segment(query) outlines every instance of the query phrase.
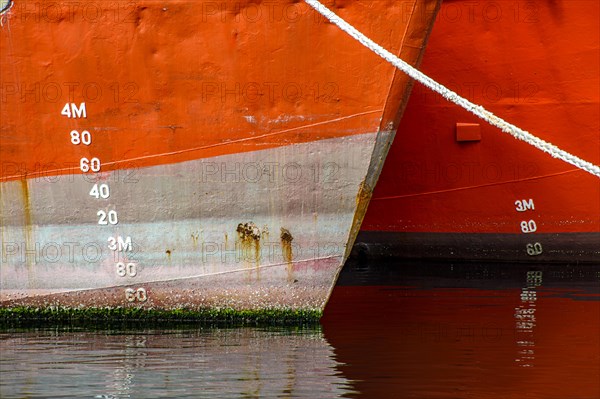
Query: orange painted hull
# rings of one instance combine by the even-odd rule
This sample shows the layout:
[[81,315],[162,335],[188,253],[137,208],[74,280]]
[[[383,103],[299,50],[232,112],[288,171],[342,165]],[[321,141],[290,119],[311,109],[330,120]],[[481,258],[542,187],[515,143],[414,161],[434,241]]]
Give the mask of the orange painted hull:
[[[404,240],[407,244],[397,250],[411,256],[474,259],[567,261],[576,260],[600,263],[600,179],[552,157],[501,132],[420,85],[416,84],[363,224],[362,238],[386,240],[390,244]],[[471,3],[459,1],[444,2],[437,17],[421,68],[423,72],[475,103],[480,104],[502,118],[567,151],[596,165],[600,164],[600,88],[599,77],[600,5],[586,0],[558,3],[544,1]],[[457,123],[480,124],[473,141],[459,141]],[[524,202],[528,206],[519,211]]]
[[[0,33],[0,159],[0,225],[2,255],[0,303],[6,306],[20,305],[202,307],[322,309],[354,239],[411,88],[411,81],[301,2],[258,3],[247,1],[172,1],[165,3],[141,0],[130,2],[3,2]],[[353,1],[331,6],[339,15],[412,64],[418,65],[439,4],[438,0],[417,0],[404,3]]]
[[[408,79],[343,33],[306,5],[287,2],[260,7],[251,2],[202,2],[178,1],[167,6],[151,3],[92,3],[86,6],[46,5],[18,1],[4,17],[6,21],[2,34],[2,182],[38,174],[51,175],[77,172],[78,160],[83,155],[95,156],[103,161],[103,172],[121,168],[144,167],[377,131],[395,118],[402,98],[387,98],[407,85]],[[431,18],[411,18],[410,7],[356,2],[352,7],[338,9],[340,15],[365,30],[367,34],[414,63],[419,57]],[[85,127],[100,135],[95,146],[83,152],[69,141],[69,130]],[[86,123],[60,115],[67,102],[87,103]],[[423,32],[413,39],[402,37],[408,21]],[[417,10],[430,16],[435,12],[435,6],[420,1]],[[392,14],[384,21],[374,20],[380,14]],[[61,23],[67,25],[65,29],[56,29]],[[199,135],[198,128],[208,133]]]

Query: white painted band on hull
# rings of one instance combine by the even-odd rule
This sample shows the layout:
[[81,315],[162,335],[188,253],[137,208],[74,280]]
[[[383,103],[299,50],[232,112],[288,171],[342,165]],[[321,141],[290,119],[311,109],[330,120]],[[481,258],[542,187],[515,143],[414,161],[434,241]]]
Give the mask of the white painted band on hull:
[[[222,286],[281,287],[305,287],[322,293],[322,299],[309,301],[313,305],[323,304],[342,263],[355,213],[357,193],[366,176],[377,135],[372,133],[160,166],[100,174],[95,180],[82,176],[59,176],[53,183],[44,179],[28,180],[26,189],[29,198],[24,197],[22,181],[1,183],[2,263],[0,270],[1,301],[34,296],[134,286],[200,279],[212,280],[216,276],[228,275]],[[110,198],[97,200],[88,194],[95,181],[110,184]],[[98,225],[98,210],[118,212],[118,223],[114,225]],[[237,231],[238,225],[251,222],[261,238],[243,237]],[[113,246],[127,248],[130,240],[130,251],[109,250],[108,237],[113,237]],[[135,264],[135,271],[126,270],[129,263]],[[284,231],[290,234],[289,241],[282,239]]]

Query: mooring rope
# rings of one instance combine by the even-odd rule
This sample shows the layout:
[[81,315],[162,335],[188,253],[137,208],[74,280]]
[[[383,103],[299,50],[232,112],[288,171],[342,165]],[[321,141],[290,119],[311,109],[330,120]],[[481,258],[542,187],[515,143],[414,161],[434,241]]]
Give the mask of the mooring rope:
[[563,150],[500,118],[484,108],[469,101],[416,69],[398,57],[388,51],[370,39],[317,0],[305,0],[306,3],[339,28],[373,52],[409,76],[442,96],[447,100],[456,104],[504,132],[533,146],[563,161],[571,164],[593,175],[600,177],[600,166],[595,165]]
[[9,12],[13,5],[13,1],[11,0],[5,0],[2,2],[0,1],[1,8],[0,11],[0,27],[4,27],[4,25],[7,21],[6,14]]

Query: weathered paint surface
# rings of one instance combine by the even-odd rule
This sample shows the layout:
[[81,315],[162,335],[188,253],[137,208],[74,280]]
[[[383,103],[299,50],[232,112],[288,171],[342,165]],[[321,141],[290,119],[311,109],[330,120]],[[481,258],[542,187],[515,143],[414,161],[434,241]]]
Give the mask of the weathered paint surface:
[[[376,131],[398,114],[401,96],[388,99],[392,90],[404,95],[408,79],[396,76],[397,72],[330,24],[304,4],[287,1],[258,5],[252,2],[226,1],[218,2],[172,0],[168,5],[152,1],[121,3],[92,2],[86,8],[98,8],[103,18],[92,19],[79,7],[72,7],[71,14],[44,15],[58,10],[37,9],[29,2],[18,3],[5,15],[6,23],[1,32],[3,116],[3,180],[17,179],[26,174],[69,174],[77,171],[79,157],[92,154],[102,160],[103,170],[164,164],[329,138]],[[415,63],[421,54],[437,2],[421,0],[400,3],[353,1],[336,8],[340,15],[352,21],[374,39]],[[86,127],[94,136],[94,144],[84,152],[68,140],[69,130]],[[86,121],[66,118],[60,114],[65,102],[86,102],[88,110]],[[295,14],[284,18],[284,12]]]
[[[397,242],[397,248],[406,248],[405,243],[414,244],[409,253],[429,257],[438,251],[427,251],[443,242],[454,242],[439,256],[455,258],[458,243],[472,243],[459,249],[464,259],[482,259],[490,251],[503,260],[551,261],[565,258],[561,254],[579,253],[578,260],[600,262],[591,240],[587,250],[581,252],[579,242],[570,237],[595,237],[600,231],[600,180],[506,135],[417,84],[410,98],[362,227],[364,231],[390,234],[385,242]],[[600,4],[593,1],[552,2],[537,0],[525,2],[482,2],[454,1],[444,2],[436,20],[422,65],[422,71],[463,96],[535,135],[595,164],[600,164]],[[457,142],[456,130],[459,123],[480,123],[481,141]],[[539,243],[545,250],[533,257],[527,253],[527,244]],[[520,222],[535,221],[537,231],[524,233]],[[565,238],[546,241],[535,234],[564,234]],[[532,202],[536,208],[519,211],[518,201]]]
[[[4,14],[0,37],[1,120],[0,227],[2,236],[1,301],[2,306],[129,306],[155,308],[323,309],[362,219],[370,192],[377,178],[410,89],[409,80],[319,16],[304,3],[285,1],[277,3],[184,1],[139,1],[127,2],[88,2],[86,7],[52,8],[18,1]],[[333,9],[378,42],[413,64],[418,63],[440,1],[417,0],[398,2],[338,1]]]
[[[101,203],[101,209],[117,208],[123,221],[111,227],[85,222],[97,219],[96,208],[86,206],[90,199],[72,194],[85,191],[91,185],[81,176],[62,176],[51,185],[44,181],[29,180],[28,197],[33,206],[29,211],[38,224],[23,229],[23,214],[5,214],[3,218],[3,266],[0,273],[2,301],[30,297],[26,303],[52,303],[54,297],[45,295],[63,293],[62,298],[86,298],[83,303],[93,303],[94,298],[117,305],[125,298],[125,289],[143,287],[148,293],[148,306],[173,307],[194,304],[251,308],[270,302],[273,306],[291,302],[298,307],[321,308],[343,259],[355,208],[355,195],[366,170],[376,135],[366,134],[341,138],[168,165],[106,173],[103,177],[115,194]],[[19,209],[23,203],[23,184],[19,181],[3,183],[2,209]],[[108,237],[132,237],[132,251],[110,251]],[[252,165],[252,172],[271,162],[275,164],[268,175],[244,175],[243,166],[236,175],[231,165]],[[135,276],[119,276],[117,262],[136,264]],[[215,166],[231,169],[225,172],[214,173]],[[65,203],[62,208],[48,207],[48,203]],[[239,220],[250,213],[252,220]]]

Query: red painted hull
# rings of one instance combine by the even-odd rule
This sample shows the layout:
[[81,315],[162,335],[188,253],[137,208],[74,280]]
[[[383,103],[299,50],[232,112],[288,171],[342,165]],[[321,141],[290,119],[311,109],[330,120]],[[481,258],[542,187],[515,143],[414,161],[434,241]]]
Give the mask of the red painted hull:
[[[600,263],[600,179],[543,153],[521,141],[516,140],[417,84],[414,89],[363,223],[359,242],[371,239],[387,240],[391,247],[399,240],[414,243],[394,248],[412,256],[485,259],[487,250],[495,260],[566,260],[575,255],[578,260]],[[600,3],[586,0],[559,3],[546,1],[510,2],[477,2],[448,1],[443,4],[433,29],[421,68],[423,72],[475,103],[480,104],[502,118],[573,154],[597,165],[600,161],[600,94],[599,71]],[[457,141],[457,123],[480,123],[480,140]],[[426,245],[436,248],[426,254]],[[471,249],[459,248],[471,242]],[[524,212],[517,211],[525,203]]]

